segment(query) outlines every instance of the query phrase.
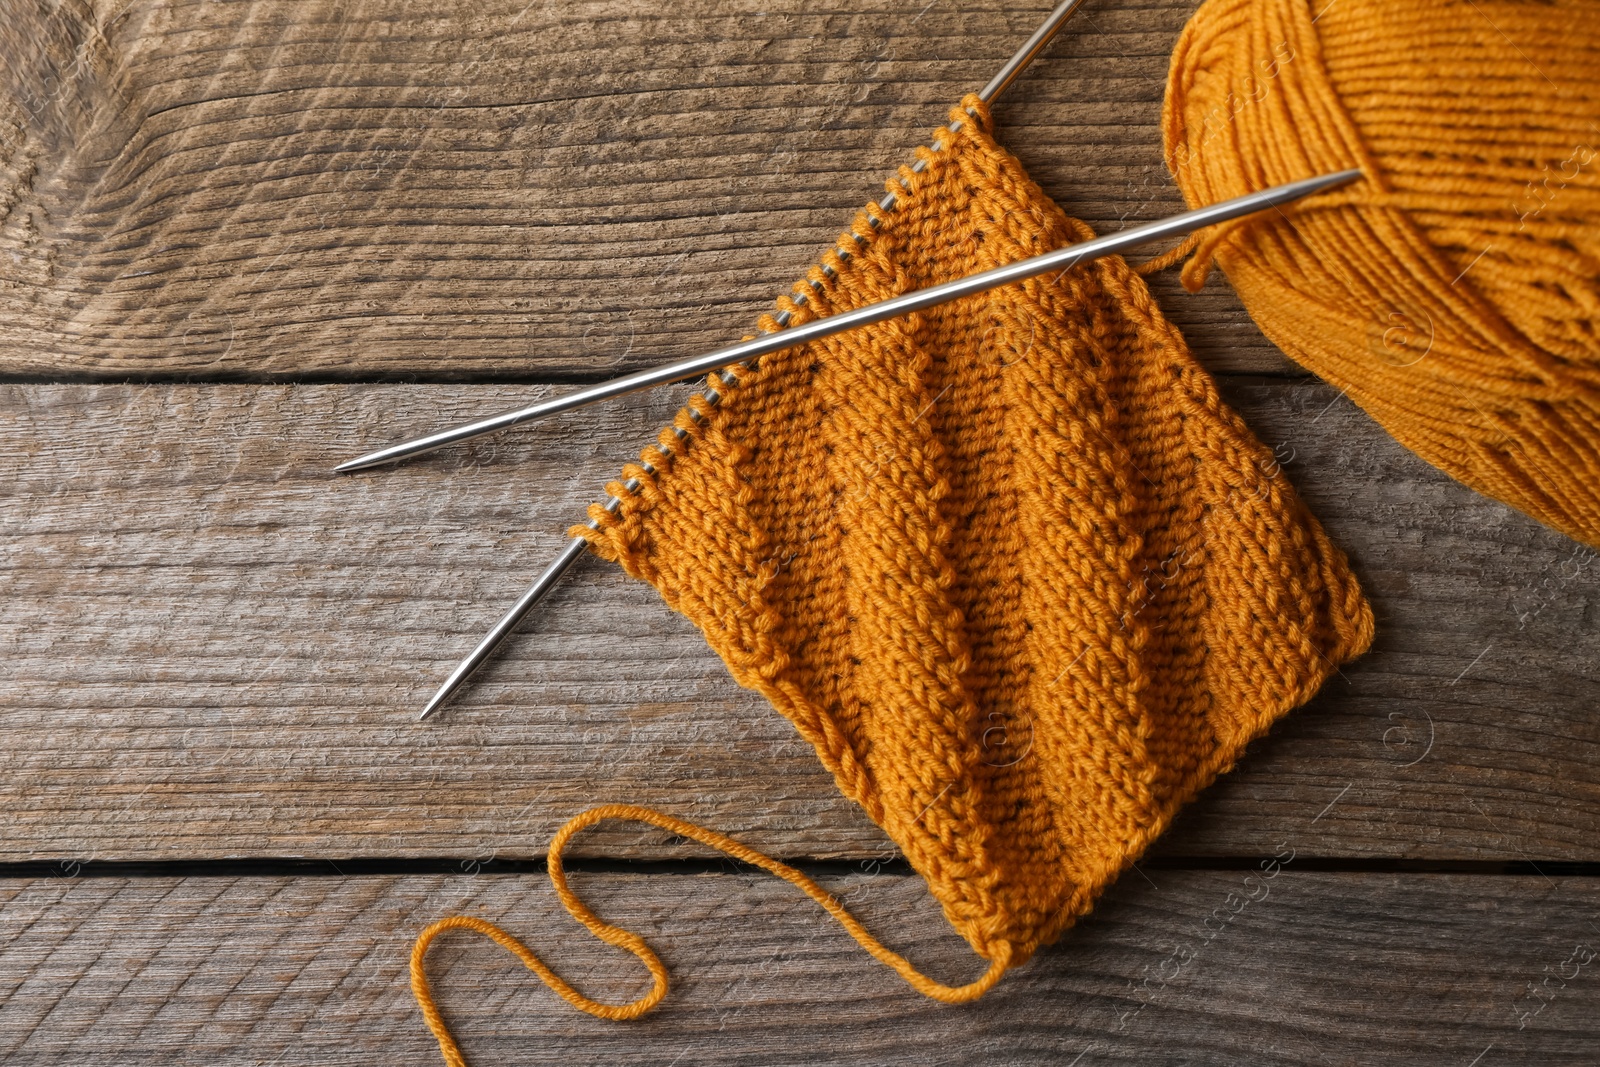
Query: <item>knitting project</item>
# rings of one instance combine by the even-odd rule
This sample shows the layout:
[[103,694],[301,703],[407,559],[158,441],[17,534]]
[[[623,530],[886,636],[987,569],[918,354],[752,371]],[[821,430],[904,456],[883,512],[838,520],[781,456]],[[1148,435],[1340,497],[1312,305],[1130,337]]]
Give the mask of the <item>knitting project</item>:
[[[942,905],[948,920],[998,974],[1061,934],[1168,824],[1182,804],[1235,763],[1245,745],[1314,693],[1331,672],[1369,647],[1373,616],[1346,561],[1155,305],[1137,273],[1113,257],[790,349],[708,381],[713,401],[698,396],[614,484],[615,510],[595,505],[579,534],[697,624],[739,683],[763,693],[812,745],[842,791],[887,832]],[[889,182],[893,209],[868,204],[836,248],[779,305],[796,325],[1091,238],[1090,227],[1065,215],[992,137],[988,108],[970,95],[934,136],[943,144]]]
[[[516,937],[478,916],[447,916],[420,933],[409,961],[413,993],[449,1067],[466,1062],[433,996],[425,965],[430,944],[451,930],[472,930],[505,947],[574,1007],[607,1019],[638,1018],[666,995],[667,968],[639,935],[604,922],[569,888],[561,857],[574,834],[607,818],[641,821],[712,847],[795,884],[920,993],[949,1003],[973,1000],[1073,922],[1199,790],[1232,766],[1244,747],[1371,643],[1373,618],[1347,563],[1156,307],[1139,276],[1120,258],[1109,258],[765,356],[758,364],[720,373],[617,481],[574,534],[652,586],[699,627],[739,683],[763,693],[812,745],[843,791],[888,832],[988,969],[962,986],[943,985],[882,944],[815,880],[722,834],[647,808],[612,803],[576,815],[555,834],[548,851],[550,877],[563,906],[594,935],[639,957],[652,977],[651,990],[627,1004],[600,1003],[575,989]],[[779,307],[795,325],[1091,238],[1087,225],[1067,217],[993,139],[987,106],[969,95],[918,161],[889,183],[894,209],[869,204],[839,243]]]

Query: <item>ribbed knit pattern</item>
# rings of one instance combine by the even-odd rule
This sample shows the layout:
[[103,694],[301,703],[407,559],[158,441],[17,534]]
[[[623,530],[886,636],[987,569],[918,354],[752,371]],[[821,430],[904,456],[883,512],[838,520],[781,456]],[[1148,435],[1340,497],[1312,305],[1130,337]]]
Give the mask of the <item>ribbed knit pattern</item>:
[[[1372,615],[1344,559],[1278,471],[1273,456],[1227,407],[1130,267],[1116,257],[765,357],[732,387],[713,377],[720,404],[698,401],[610,487],[621,507],[590,510],[600,529],[574,528],[696,624],[739,682],[764,694],[811,743],[844,792],[883,827],[932,889],[952,924],[984,958],[1018,963],[1061,932],[1165,827],[1181,804],[1235,762],[1243,747],[1371,642]],[[991,137],[986,108],[973,96],[950,114],[962,127],[889,184],[900,203],[888,212],[869,205],[842,241],[848,260],[831,251],[781,307],[800,323],[1089,238],[1089,227],[1066,216]]]
[[1402,443],[1455,478],[1583,541],[1600,547],[1600,3],[1595,0],[1206,0],[1186,26],[1173,53],[1164,117],[1167,160],[1190,205],[1209,203],[1290,180],[1359,165],[1366,179],[1345,206],[1244,226],[1209,244],[1184,273],[1198,287],[1214,256],[1262,329],[1288,355],[1347,393]]

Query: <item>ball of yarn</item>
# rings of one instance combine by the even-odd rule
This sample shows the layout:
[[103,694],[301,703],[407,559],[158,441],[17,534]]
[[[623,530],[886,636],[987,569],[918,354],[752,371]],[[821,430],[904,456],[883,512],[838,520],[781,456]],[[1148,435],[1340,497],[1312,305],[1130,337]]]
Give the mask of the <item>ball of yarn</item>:
[[1205,0],[1182,33],[1172,58],[1163,118],[1166,160],[1190,205],[1199,206],[1293,179],[1359,166],[1366,180],[1314,203],[1209,235],[1185,270],[1185,285],[1198,289],[1212,261],[1222,268],[1262,331],[1289,356],[1344,391],[1406,446],[1459,480],[1591,545],[1600,545],[1600,3],[1588,0]]

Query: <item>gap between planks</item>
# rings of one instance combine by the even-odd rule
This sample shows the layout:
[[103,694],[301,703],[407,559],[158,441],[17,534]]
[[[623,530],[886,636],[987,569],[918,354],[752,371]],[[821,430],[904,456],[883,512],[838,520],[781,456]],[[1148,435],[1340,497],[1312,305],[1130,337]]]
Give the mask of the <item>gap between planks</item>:
[[[881,833],[843,798],[790,726],[754,695],[735,686],[698,634],[648,587],[586,560],[441,723],[415,724],[415,706],[564,539],[563,528],[672,413],[682,393],[663,391],[435,455],[399,469],[336,480],[328,467],[364,445],[526,400],[543,389],[494,386],[39,386],[0,386],[0,599],[0,703],[9,742],[0,752],[7,859],[70,862],[308,856],[537,857],[564,818],[603,800],[652,804],[729,832],[774,855],[855,861],[895,857]],[[1593,862],[1600,837],[1600,644],[1593,554],[1447,479],[1395,444],[1333,390],[1312,381],[1229,378],[1222,387],[1353,561],[1379,613],[1378,646],[1288,718],[1178,821],[1155,855],[1265,856],[1292,833],[1310,854],[1333,858]],[[650,859],[673,854],[665,836],[606,829],[578,840],[582,853]]]

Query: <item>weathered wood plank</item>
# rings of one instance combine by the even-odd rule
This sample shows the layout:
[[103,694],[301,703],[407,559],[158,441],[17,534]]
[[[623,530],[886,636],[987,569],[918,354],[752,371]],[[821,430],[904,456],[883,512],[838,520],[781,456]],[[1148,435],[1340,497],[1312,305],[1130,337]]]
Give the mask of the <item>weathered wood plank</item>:
[[[576,874],[576,886],[604,917],[643,934],[666,959],[676,985],[659,1012],[632,1024],[607,1023],[573,1011],[499,950],[472,935],[450,935],[432,952],[430,972],[469,1059],[478,1067],[504,1063],[935,1064],[1273,1063],[1591,1064],[1600,1031],[1600,935],[1594,923],[1600,892],[1593,879],[1295,873],[1292,863],[1269,880],[1242,872],[1156,872],[1127,875],[1089,919],[974,1005],[951,1009],[923,999],[870,959],[809,901],[766,876]],[[382,1064],[438,1062],[404,977],[411,936],[431,920],[454,911],[482,915],[522,934],[587,992],[622,1001],[645,988],[637,961],[592,940],[561,911],[542,875],[338,879],[56,879],[0,884],[0,1052],[11,1065],[162,1063]],[[949,932],[917,879],[858,875],[825,879],[889,943],[947,982],[977,973],[971,953]]]
[[[865,858],[883,854],[884,838],[837,793],[806,747],[764,702],[734,686],[695,632],[651,591],[597,561],[583,565],[441,722],[415,724],[419,703],[557,548],[595,490],[672,412],[674,397],[660,392],[449,451],[401,468],[336,480],[328,466],[370,443],[543,395],[543,386],[204,386],[16,385],[0,387],[0,700],[6,743],[0,750],[0,852],[6,859],[185,858],[233,855],[538,855],[556,824],[593,802],[624,800],[665,806],[789,856]],[[1263,742],[1161,844],[1167,854],[1269,855],[1289,827],[1328,809],[1298,841],[1317,855],[1600,860],[1600,639],[1593,554],[1428,469],[1327,388],[1309,381],[1230,379],[1224,387],[1355,562],[1378,610],[1378,646]],[[619,833],[587,839],[599,854],[659,855],[661,841]]]
[[[1048,2],[913,5],[875,0],[848,6],[713,0],[653,7],[616,1],[451,0],[419,7],[388,0],[141,0],[107,5],[0,1],[0,374],[125,378],[594,377],[716,347],[738,338],[805,269],[962,94],[983,84],[1043,17]],[[1069,209],[1105,229],[1182,208],[1161,161],[1157,123],[1169,47],[1192,6],[1189,0],[1145,0],[1088,10],[1013,89],[1001,112],[1006,141]],[[1282,372],[1289,364],[1252,326],[1224,282],[1192,298],[1166,278],[1156,284],[1170,313],[1213,367]]]

